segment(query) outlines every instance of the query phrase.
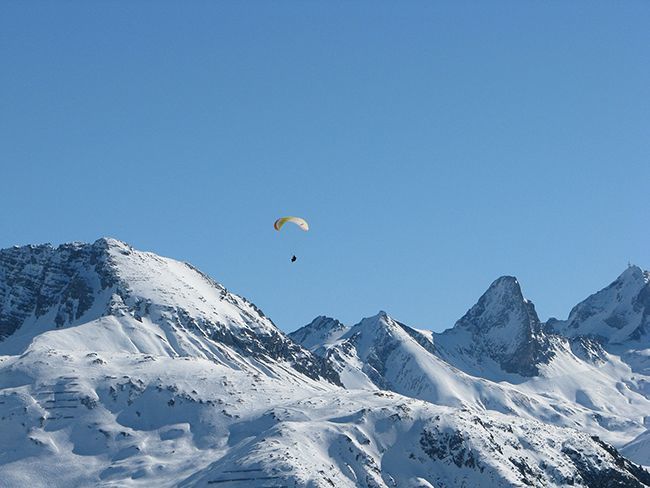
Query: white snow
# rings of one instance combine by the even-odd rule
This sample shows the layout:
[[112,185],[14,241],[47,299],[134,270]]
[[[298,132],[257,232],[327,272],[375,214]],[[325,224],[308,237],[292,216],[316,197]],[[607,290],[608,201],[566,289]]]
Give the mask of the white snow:
[[[595,434],[622,448],[632,458],[648,465],[649,389],[645,348],[634,348],[634,369],[625,360],[630,350],[601,352],[597,359],[588,359],[566,340],[553,339],[554,358],[540,365],[539,376],[527,377],[503,372],[497,362],[475,362],[462,343],[463,334],[454,335],[457,364],[439,351],[453,348],[436,334],[407,327],[382,312],[351,327],[321,316],[294,338],[328,359],[344,386],[328,380],[325,363],[287,339],[255,306],[184,263],[135,250],[120,241],[105,239],[91,245],[76,244],[57,250],[44,250],[33,260],[29,250],[16,249],[5,262],[0,251],[0,296],[12,298],[0,303],[1,317],[21,317],[21,327],[0,342],[0,486],[82,486],[191,486],[430,487],[567,486],[585,487],[584,477],[608,470],[631,484],[632,472],[590,436]],[[505,330],[517,330],[524,310],[511,280],[500,284],[488,310],[492,321],[501,321],[500,301],[511,305]],[[37,282],[48,310],[25,310],[24,304],[31,304]],[[28,281],[15,280],[17,265]],[[456,366],[473,363],[472,373]],[[497,329],[494,339],[507,340]]]

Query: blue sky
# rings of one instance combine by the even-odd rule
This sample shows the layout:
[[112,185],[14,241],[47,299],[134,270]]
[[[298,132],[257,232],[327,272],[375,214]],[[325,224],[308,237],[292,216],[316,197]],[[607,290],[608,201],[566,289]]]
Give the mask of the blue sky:
[[[234,291],[256,302],[283,330],[291,330],[324,313],[351,323],[383,309],[410,325],[438,330],[451,326],[499,275],[515,274],[542,317],[565,317],[573,304],[613,280],[631,261],[650,268],[650,3],[573,1],[324,2],[42,2],[4,1],[0,5],[0,247],[26,243],[88,241],[110,235],[143,249],[191,262]],[[271,226],[276,217],[287,214],[305,216],[313,228],[308,234],[289,228],[277,234]]]

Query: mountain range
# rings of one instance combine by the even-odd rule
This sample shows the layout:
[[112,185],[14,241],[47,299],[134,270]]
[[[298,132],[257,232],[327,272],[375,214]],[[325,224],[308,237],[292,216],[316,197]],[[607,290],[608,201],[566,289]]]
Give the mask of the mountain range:
[[650,487],[650,398],[650,273],[632,265],[607,287],[574,306],[567,319],[542,322],[514,276],[499,277],[454,326],[440,333],[410,327],[382,311],[351,326],[323,315],[287,336],[250,301],[233,293],[191,265],[138,250],[116,239],[102,238],[91,244],[33,245],[0,250],[0,486],[68,486],[371,487],[507,487],[513,486]]

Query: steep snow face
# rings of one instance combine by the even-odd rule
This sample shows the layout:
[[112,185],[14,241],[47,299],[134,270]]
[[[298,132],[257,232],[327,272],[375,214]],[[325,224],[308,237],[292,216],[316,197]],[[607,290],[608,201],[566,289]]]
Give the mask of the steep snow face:
[[289,334],[289,337],[306,348],[313,352],[317,352],[322,349],[332,344],[340,338],[349,328],[336,319],[324,316],[318,316],[310,323]]
[[429,384],[428,372],[431,367],[428,363],[438,359],[431,355],[435,348],[426,336],[392,319],[382,310],[377,315],[364,319],[353,327],[337,331],[337,338],[312,349],[325,357],[339,370],[343,384],[349,388],[381,388],[388,389],[420,398],[428,391],[439,400],[437,387]]
[[260,361],[279,361],[313,378],[323,377],[338,382],[336,373],[320,358],[303,349],[288,338],[250,302],[232,293],[188,264],[133,249],[125,243],[112,239],[101,239],[92,244],[66,244],[55,249],[49,246],[31,246],[0,251],[0,330],[5,338],[0,344],[0,353],[19,353],[39,342],[90,350],[200,357],[233,365],[248,363],[251,358]]
[[644,341],[646,347],[650,347],[650,343],[647,339],[650,331],[650,272],[641,270],[638,266],[629,266],[615,281],[605,288],[589,297],[574,307],[569,315],[568,320],[554,323],[554,328],[566,336],[589,336],[596,337],[606,343],[613,344],[622,343],[628,341]]
[[503,371],[526,377],[534,376],[539,373],[539,366],[549,362],[554,355],[555,345],[544,331],[535,310],[533,303],[523,297],[518,281],[514,277],[505,276],[494,281],[478,301],[456,324],[453,328],[441,334],[434,334],[434,339],[443,357],[462,369],[471,371],[476,374],[484,374],[496,366]]
[[[328,356],[336,362],[342,357],[353,358],[362,366],[361,370],[373,384],[379,387],[401,392],[400,384],[409,383],[411,396],[420,397],[421,389],[429,386],[415,383],[426,383],[425,375],[416,380],[415,376],[422,375],[423,371],[421,367],[423,358],[427,362],[434,357],[430,354],[435,350],[433,344],[422,334],[391,318],[385,312],[381,311],[376,315],[362,320],[341,336],[341,340],[332,347]],[[410,366],[416,367],[416,371],[413,375]]]
[[[621,448],[621,453],[625,456],[644,466],[650,467],[650,429],[641,434],[636,438]],[[650,417],[649,422],[650,424]]]

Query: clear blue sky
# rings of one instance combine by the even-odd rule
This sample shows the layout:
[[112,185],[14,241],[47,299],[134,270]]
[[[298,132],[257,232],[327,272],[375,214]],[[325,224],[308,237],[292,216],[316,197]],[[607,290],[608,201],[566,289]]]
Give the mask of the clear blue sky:
[[[650,3],[646,1],[525,1],[367,2],[345,1],[242,2],[87,1],[37,2],[7,0],[0,3],[0,245],[89,240],[111,235],[140,248],[191,262],[231,289],[255,301],[283,330],[291,330],[324,313],[351,323],[383,309],[410,325],[438,330],[451,326],[498,275],[515,274],[542,317],[565,317],[574,303],[612,281],[631,261],[650,268]],[[307,235],[293,228],[279,234],[271,228],[275,217],[287,214],[305,216],[313,228]]]

